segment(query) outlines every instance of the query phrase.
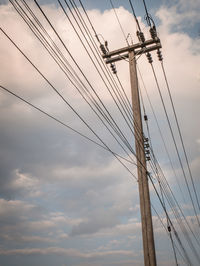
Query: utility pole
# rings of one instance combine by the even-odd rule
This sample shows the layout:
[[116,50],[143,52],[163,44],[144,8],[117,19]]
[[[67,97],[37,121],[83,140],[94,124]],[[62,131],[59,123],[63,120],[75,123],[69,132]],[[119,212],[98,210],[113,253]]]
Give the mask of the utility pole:
[[149,57],[151,61],[151,56],[148,52],[155,50],[159,51],[161,47],[160,40],[156,37],[146,41],[144,40],[139,43],[132,45],[110,52],[106,52],[102,49],[104,53],[102,57],[106,59],[106,64],[112,64],[125,58],[129,58],[130,77],[132,98],[132,104],[134,124],[135,140],[135,146],[137,158],[138,183],[139,187],[140,206],[142,229],[143,242],[144,262],[144,266],[156,266],[156,258],[154,240],[151,209],[149,190],[148,178],[147,169],[146,165],[147,157],[145,153],[145,147],[143,130],[142,123],[138,85],[137,73],[136,64],[136,55],[140,55],[146,52],[148,59]]

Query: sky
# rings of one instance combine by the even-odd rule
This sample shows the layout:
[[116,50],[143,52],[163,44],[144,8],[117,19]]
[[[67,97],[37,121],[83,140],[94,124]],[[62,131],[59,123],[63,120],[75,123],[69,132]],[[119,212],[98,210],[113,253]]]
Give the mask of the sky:
[[[0,265],[76,266],[144,265],[143,257],[138,185],[137,181],[112,154],[56,122],[0,88],[0,247]],[[164,63],[188,157],[197,193],[200,193],[200,126],[198,117],[200,97],[200,72],[199,68],[200,54],[200,24],[199,19],[200,3],[196,0],[158,1],[146,1],[150,13],[156,23],[158,35],[161,40]],[[127,158],[127,156],[92,111],[20,17],[9,2],[0,0],[0,26],[16,43],[31,60],[113,151]],[[38,107],[99,143],[99,140],[69,108],[19,52],[1,31],[0,54],[1,63],[0,84]],[[157,158],[170,185],[196,236],[200,236],[191,203],[182,173],[150,66],[144,54],[136,60],[153,106],[175,170],[176,176],[172,170],[161,139],[148,98],[139,76],[138,77],[148,118],[153,147]],[[44,1],[39,2],[92,85],[99,94],[112,116],[124,131],[126,136],[134,146],[134,137],[130,132],[83,47],[56,1]],[[90,1],[84,0],[83,3],[101,41],[107,40],[109,49],[114,50],[127,45],[109,1]],[[152,209],[157,262],[158,266],[175,265],[171,242],[156,213]],[[128,1],[112,0],[120,21],[129,42],[139,42],[135,36],[136,26]],[[192,189],[180,141],[160,65],[155,52],[152,52],[155,68],[177,142],[190,187]],[[118,75],[129,98],[131,98],[128,62],[124,60],[116,63]],[[32,1],[27,2],[74,68],[78,71],[61,44]],[[144,19],[145,12],[141,1],[132,1],[142,29],[149,39],[148,28]],[[151,201],[166,226],[166,219],[152,186],[150,186]],[[188,246],[174,218],[172,218],[179,234],[192,260],[192,265],[200,265]],[[136,166],[123,161],[136,177]],[[179,253],[178,260],[181,265],[187,265]],[[195,248],[199,250],[198,243],[192,238]],[[172,212],[167,205],[170,216]],[[156,187],[158,182],[154,180]]]

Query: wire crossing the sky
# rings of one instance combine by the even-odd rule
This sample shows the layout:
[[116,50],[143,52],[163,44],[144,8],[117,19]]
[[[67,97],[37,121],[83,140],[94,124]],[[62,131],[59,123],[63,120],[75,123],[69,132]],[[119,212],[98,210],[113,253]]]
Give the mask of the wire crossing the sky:
[[17,49],[27,60],[34,68],[40,75],[49,85],[61,98],[67,105],[79,118],[88,128],[97,138],[114,156],[127,170],[134,178],[135,180],[136,178],[133,174],[127,167],[110,149],[104,142],[91,127],[78,113],[72,106],[60,93],[51,83],[42,73],[31,61],[22,51],[13,41],[6,33],[1,27],[0,30]]

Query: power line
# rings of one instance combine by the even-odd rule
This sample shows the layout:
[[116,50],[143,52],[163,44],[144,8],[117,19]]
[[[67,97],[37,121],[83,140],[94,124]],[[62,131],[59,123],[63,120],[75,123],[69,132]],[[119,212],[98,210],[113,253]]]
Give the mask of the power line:
[[150,175],[149,174],[149,178],[154,189],[164,211],[169,220],[173,230],[175,234],[175,236],[177,240],[178,241],[181,248],[182,249],[186,259],[188,261],[189,265],[192,265],[188,255],[178,235],[171,220],[165,207],[163,204],[163,203],[157,190],[154,184]]
[[[52,26],[51,22],[49,20],[41,9],[38,4],[38,6],[40,10],[45,17],[47,19],[48,23],[50,23],[51,27],[53,27],[53,29],[55,33],[55,28]],[[135,152],[133,151],[131,146],[129,146],[130,147],[130,151],[136,156]],[[97,95],[98,99],[102,102]],[[118,106],[118,104],[116,103],[116,101],[114,100],[116,104]],[[78,65],[79,69],[81,68]],[[38,2],[36,0],[33,1]],[[56,34],[58,36],[58,33],[56,32],[57,34]],[[112,94],[110,93],[113,98]],[[97,93],[95,92],[95,94]],[[141,136],[143,138],[143,136]],[[82,74],[82,71],[81,71]],[[107,87],[108,90],[108,87]],[[109,92],[110,92],[110,89]],[[120,132],[121,132],[121,129]],[[60,39],[60,37],[59,38]],[[72,56],[70,55],[70,56]],[[114,121],[114,120],[112,119]],[[145,167],[143,166],[143,167]],[[63,42],[63,41],[62,41]],[[74,59],[73,59],[74,60]],[[77,64],[77,63],[76,63]],[[93,88],[92,88],[93,89]],[[103,103],[102,103],[103,104]],[[118,108],[119,108],[119,107]],[[124,117],[124,116],[123,116]],[[122,133],[123,134],[123,133]],[[133,133],[134,134],[134,133]],[[124,135],[123,135],[124,136]],[[141,145],[141,144],[140,144]]]
[[137,25],[139,31],[141,32],[141,30],[140,25],[135,12],[133,5],[131,0],[129,0],[129,1],[132,11],[133,14]]
[[80,115],[72,106],[60,93],[42,73],[32,62],[23,52],[16,44],[6,33],[1,27],[0,29],[1,31],[8,39],[27,60],[34,68],[40,75],[48,84],[61,98],[67,105],[79,118],[88,128],[100,141],[114,156],[127,170],[134,178],[134,179],[138,180],[137,179],[133,174],[127,167],[110,149],[105,143],[97,134],[91,127]]
[[[161,193],[162,201],[165,208],[166,208],[165,205],[164,200],[163,189],[161,185],[161,181],[158,169],[157,170],[157,165],[158,163],[155,157],[152,146],[151,141],[151,139],[148,125],[148,121],[149,120],[145,119],[146,120],[148,135],[148,137],[150,141],[151,147],[151,151],[153,156],[153,160],[152,161],[154,165],[151,166],[155,169],[155,173],[157,177]],[[192,243],[189,238],[189,236],[186,236],[188,242],[195,255],[198,259],[199,261],[199,258],[196,252]],[[142,103],[144,111],[144,116],[148,117],[146,115],[143,99],[141,94]],[[188,226],[196,240],[198,244],[200,244],[199,243],[196,237],[191,229],[191,228],[187,222],[187,224]],[[174,248],[173,241],[171,234],[170,235],[170,236],[174,252],[175,252]],[[176,254],[174,254],[175,255],[175,259],[177,262],[176,258]],[[169,222],[168,218],[167,216],[167,221]],[[179,220],[181,224],[183,222]],[[180,210],[181,210],[179,205],[178,205]],[[171,194],[172,192],[170,188]],[[167,185],[169,186],[168,182]],[[182,231],[185,232],[185,231],[186,230]],[[183,215],[182,211],[181,212]],[[184,218],[186,221],[185,217]],[[166,188],[165,189],[166,191]]]
[[157,77],[155,71],[154,67],[153,66],[151,62],[150,66],[151,65],[152,70],[155,80],[157,87],[161,100],[166,117],[171,134],[175,147],[176,151],[179,161],[183,174],[184,178],[187,188],[192,204],[195,214],[197,221],[200,227],[200,222],[197,214],[196,207],[195,207],[191,192],[189,186],[186,176],[181,159],[178,149],[177,145],[172,128],[166,108],[162,94],[160,88]]
[[[86,35],[88,36],[91,43],[96,52],[98,57],[102,63],[105,70],[109,77],[112,81],[114,85],[113,89],[114,87],[119,97],[119,99],[117,96],[118,101],[120,102],[121,101],[120,105],[123,106],[124,104],[123,110],[126,116],[128,112],[128,114],[130,117],[129,121],[130,121],[130,124],[132,124],[133,120],[132,110],[128,107],[126,94],[122,85],[119,80],[117,73],[115,75],[120,85],[119,89],[118,86],[115,80],[112,75],[110,70],[107,65],[105,65],[101,55],[97,46],[91,34],[86,22],[84,21],[83,17],[76,4],[74,0],[70,1],[70,2],[77,16],[80,21],[82,26],[85,31]],[[86,41],[88,42],[87,38],[86,38],[85,34],[81,31]],[[76,22],[79,27],[77,19],[74,18]],[[71,13],[73,14],[73,13],[69,7],[68,5],[68,9],[69,8]],[[85,8],[84,10],[83,8],[84,13],[86,12]],[[122,91],[125,95],[125,99],[124,96],[122,93]],[[94,29],[95,34],[96,37],[96,32]],[[106,47],[108,51],[108,46],[106,46]],[[89,18],[88,15],[85,17]],[[92,25],[93,30],[94,28],[94,26]],[[90,24],[93,24],[91,22],[90,20]],[[100,45],[101,46],[102,46],[101,42]],[[65,2],[66,4],[66,1],[64,0]],[[97,60],[96,56],[95,57]],[[121,87],[121,91],[120,89]]]
[[[137,134],[141,135],[140,134],[138,130],[138,125],[135,124],[137,124],[134,118],[133,117],[132,111],[132,107],[124,89],[120,80],[119,79],[118,75],[116,74],[117,79],[119,83],[123,93],[125,96],[122,101],[125,102],[125,101],[127,102],[126,106],[125,106],[128,111],[128,106],[130,106],[130,108],[131,112],[130,117],[133,121],[136,126],[136,130],[137,129],[134,135],[136,134],[139,135]],[[92,29],[93,29],[95,36],[97,37],[96,29],[95,31],[95,29],[87,13],[87,12],[84,7],[81,0],[79,0],[79,1],[84,12]],[[98,39],[99,43],[100,42],[98,38],[96,39]],[[80,17],[81,15],[79,11]],[[145,136],[141,136],[142,138]],[[72,0],[73,2],[75,1],[73,0]],[[71,3],[71,0],[70,1]],[[77,10],[78,12],[78,9]],[[129,114],[129,111],[128,112]]]
[[165,225],[157,211],[153,205],[152,203],[151,205],[152,209],[153,209],[157,216],[161,224],[165,230],[167,234],[170,238],[170,240],[171,242],[174,255],[175,258],[176,266],[178,266],[178,261],[176,253],[176,248],[178,252],[185,262],[185,258],[184,257],[178,248],[175,244],[172,237],[171,232],[172,231],[168,232],[170,231],[165,227]]
[[[159,162],[156,162],[163,177],[162,179],[160,175],[161,174],[155,173],[159,183],[161,184],[162,188],[163,191],[168,203],[171,208],[178,225],[179,225],[184,236],[195,255],[198,260],[199,262],[200,260],[200,259],[189,236],[189,235],[185,226],[183,223],[183,219],[184,219],[185,222],[197,243],[199,246],[200,244],[200,243],[197,238],[187,220],[185,216],[172,191],[158,163]],[[175,205],[177,205],[180,212],[180,213],[176,210]],[[152,166],[153,172],[155,171],[154,168],[154,166]],[[165,207],[164,203],[161,204],[163,205],[165,209]],[[172,196],[172,197],[170,196],[171,194]],[[169,192],[168,190],[169,188]]]
[[[92,139],[75,129],[70,126],[64,122],[60,120],[52,115],[43,110],[30,102],[18,95],[7,88],[1,85],[0,84],[1,89],[2,89],[10,94],[14,96],[20,100],[33,108],[37,110],[46,116],[52,119],[63,126],[77,134],[82,137],[98,146],[103,149],[107,151],[109,151],[107,148],[99,143]],[[126,158],[114,152],[117,157],[119,157],[127,162],[131,164],[136,165],[136,163],[134,163]]]
[[[131,146],[126,139],[126,138],[119,127],[118,127],[116,123],[110,114],[105,105],[100,98],[97,93],[94,89],[93,87],[86,76],[83,72],[79,65],[74,58],[69,50],[66,46],[65,44],[52,24],[40,6],[36,0],[34,0],[35,3],[38,8],[43,15],[50,26],[62,44],[77,67],[87,82],[88,84],[91,88],[102,105],[107,113],[110,117],[115,125],[117,126],[120,133],[123,137],[124,139],[127,143],[129,148],[133,153],[134,155],[134,152]],[[106,84],[107,83],[103,83],[105,84],[117,106],[118,106],[115,99],[114,99],[112,94],[110,90]],[[119,106],[118,108],[120,109]]]
[[173,165],[172,160],[169,153],[164,137],[159,124],[158,119],[157,117],[152,103],[147,89],[143,78],[140,70],[138,66],[137,70],[138,68],[139,75],[141,79],[148,101],[153,114],[154,119],[156,123],[157,129],[158,127],[159,134],[163,143],[166,154],[168,159],[175,178],[179,188],[180,192],[183,197],[184,202],[186,203],[185,198],[185,196],[182,190],[176,173]]
[[[59,66],[64,73],[68,78],[72,84],[78,91],[84,99],[89,105],[102,122],[111,134],[122,148],[127,154],[129,157],[129,155],[124,148],[119,142],[110,130],[105,124],[103,120],[101,118],[96,112],[89,102],[86,99],[77,86],[72,80],[63,68],[62,68],[57,60],[52,53],[46,46],[43,42],[42,43],[47,50]],[[59,53],[65,62],[70,67],[71,67],[67,61],[66,60],[62,53],[60,52],[58,48],[48,34],[45,32],[48,36],[53,44],[53,45]],[[87,91],[92,98],[95,102],[95,106],[97,105],[97,110],[99,110],[102,115],[102,112],[99,106],[91,95],[87,89]],[[73,70],[72,68],[71,72],[68,68],[67,70],[69,72],[71,76],[73,71],[77,78],[77,75]],[[41,41],[41,40],[36,33],[36,37]],[[83,86],[84,85],[81,81],[79,78],[79,80]],[[32,28],[31,29],[35,35],[35,30],[34,32]],[[61,60],[61,64],[63,65],[63,63]],[[64,68],[66,68],[66,65],[64,65]],[[30,24],[27,25],[30,27]],[[26,19],[25,22],[27,22]],[[50,45],[49,48],[51,48]],[[55,51],[52,52],[55,53]],[[60,58],[59,59],[60,61]]]
[[126,42],[129,47],[129,44],[127,40],[127,38],[121,23],[119,19],[119,17],[117,13],[113,4],[112,0],[110,0],[110,3],[115,14],[116,18],[118,22],[123,35]]
[[146,14],[146,19],[149,27],[150,26],[151,28],[151,22],[149,16],[148,9],[147,11],[147,6],[145,0],[143,0],[143,2]]
[[167,87],[167,90],[169,95],[172,107],[175,118],[175,119],[177,126],[181,142],[184,154],[186,161],[187,166],[189,173],[193,188],[195,195],[195,196],[199,210],[200,210],[200,206],[199,201],[197,194],[196,187],[195,189],[194,181],[190,166],[184,143],[183,138],[179,124],[177,115],[174,104],[172,97],[171,91],[169,85],[169,84],[166,73],[163,62],[162,60],[161,63],[162,69],[164,76]]
[[[119,103],[118,105],[117,103],[108,87],[107,88],[109,91],[119,110],[121,114],[128,126],[132,133],[134,134],[133,131],[132,126],[132,122],[128,116],[126,109],[123,104],[124,104],[124,102],[117,87],[116,86],[116,91],[114,90],[112,86],[111,85],[112,90],[117,98],[117,99]],[[58,0],[59,3],[62,9],[69,21],[77,35],[79,39],[84,47],[96,69],[100,75],[101,79],[102,77],[102,76],[98,70],[96,65],[89,53],[87,49],[83,43],[71,20],[67,14],[63,6],[60,1],[61,0]],[[103,70],[103,69],[99,62],[90,45],[87,39],[79,25],[71,9],[67,2],[65,0],[65,2],[77,24],[82,34],[89,46],[98,63],[101,68],[102,72]],[[112,84],[109,81],[110,85]],[[122,112],[123,109],[124,113]],[[104,74],[106,73],[104,72],[103,72]],[[118,93],[118,95],[116,94]],[[121,106],[121,108],[119,107]],[[120,109],[122,108],[122,110]],[[129,122],[127,121],[129,120]],[[105,82],[104,83],[105,85]],[[116,92],[117,90],[117,93]],[[120,106],[119,105],[120,103]],[[127,119],[128,117],[128,120]]]
[[[125,91],[120,80],[119,79],[118,75],[116,73],[116,76],[121,88],[126,100],[125,101],[127,102],[126,109],[127,109],[129,104],[130,108],[130,111],[128,111],[130,114],[130,118],[133,119],[132,108],[132,107]],[[79,0],[80,3],[85,15],[86,16],[89,23],[94,33],[95,37],[97,37],[98,42],[100,43],[100,41],[98,37],[98,35],[92,23],[90,18],[89,18],[88,14],[83,5],[81,0]],[[77,7],[76,5],[77,12],[79,12],[79,14],[82,18],[82,16]],[[87,25],[85,22],[85,26],[87,27]],[[100,56],[102,60],[102,56],[100,54]],[[75,4],[74,0],[73,0],[74,4]],[[71,0],[70,1],[71,3]],[[89,30],[88,31],[89,33]],[[94,43],[95,45],[95,42]],[[135,121],[134,122],[135,124]]]

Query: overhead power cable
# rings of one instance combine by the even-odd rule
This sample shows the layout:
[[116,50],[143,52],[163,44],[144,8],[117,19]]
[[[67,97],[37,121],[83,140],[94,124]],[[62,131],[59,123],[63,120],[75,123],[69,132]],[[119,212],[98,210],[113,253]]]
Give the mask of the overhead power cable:
[[[133,134],[134,134],[132,127],[132,124],[133,122],[128,115],[128,114],[125,107],[124,108],[124,103],[119,91],[116,86],[116,91],[112,88],[112,84],[109,82],[111,86],[111,88],[119,103],[119,105],[115,99],[114,99],[113,95],[108,87],[107,88],[109,91],[121,114],[127,124],[127,125]],[[100,77],[103,78],[98,69],[95,63],[87,49],[79,35],[72,22],[65,10],[63,6],[60,1],[61,0],[58,0],[59,3],[64,13],[68,19],[73,28],[82,44],[84,47],[91,60],[99,74],[100,74]],[[66,4],[77,24],[83,36],[88,44],[96,59],[98,64],[103,72],[105,75],[105,73],[101,65],[93,51],[92,48],[87,39],[75,17],[70,7],[66,1],[64,0]],[[117,94],[116,92],[117,90]],[[122,111],[121,109],[122,107]]]
[[[200,260],[200,259],[196,250],[190,238],[188,231],[183,222],[184,220],[186,224],[192,235],[196,241],[196,242],[200,247],[200,243],[187,220],[185,216],[172,191],[158,163],[159,162],[156,162],[159,168],[158,168],[161,173],[161,177],[158,173],[157,174],[154,167],[152,167],[152,169],[156,176],[162,188],[162,192],[163,191],[169,205],[170,206],[175,218],[177,221],[177,225],[179,225],[182,232],[186,240],[191,248],[191,249],[199,262]],[[178,210],[175,208],[178,207]]]
[[[130,101],[128,98],[126,93],[119,78],[118,74],[114,75],[117,77],[118,83],[119,83],[125,98],[124,97],[126,104],[126,109],[127,109],[131,119],[135,119],[133,118],[132,107]],[[93,31],[95,36],[101,45],[101,42],[99,40],[98,35],[91,21],[90,17],[89,17],[87,12],[83,5],[81,0],[79,0],[81,6],[88,21]],[[75,6],[77,10],[78,11],[80,16],[82,17],[82,16],[77,7],[78,6]],[[87,28],[89,33],[90,33],[86,22],[85,25]],[[104,64],[104,61],[102,59],[101,53],[100,55],[101,59],[103,62]],[[75,1],[73,0],[73,1],[75,5]],[[82,19],[84,22],[83,18]],[[91,34],[90,35],[92,38]],[[95,45],[95,42],[94,43]],[[134,122],[135,124],[135,121]]]
[[136,14],[131,0],[129,0],[129,1],[132,11],[133,14],[137,25],[139,31],[141,32],[141,28],[138,20]]
[[[160,188],[162,201],[165,208],[166,210],[164,199],[163,191],[165,191],[165,194],[168,198],[169,194],[167,191],[167,186],[163,183],[166,182],[168,187],[170,188],[167,180],[164,178],[163,178],[163,182],[159,173],[159,169],[157,167],[158,163],[155,157],[152,146],[151,142],[151,138],[148,125],[148,119],[144,119],[146,120],[148,135],[151,147],[152,159],[150,162],[150,164],[157,178],[159,185]],[[181,217],[179,220],[179,214],[173,206],[171,205],[172,201],[170,199],[170,204],[173,209],[174,212],[175,210],[176,218],[178,218],[177,222],[180,224],[182,232],[184,233],[187,241],[198,260],[199,260],[198,254],[197,253],[190,239],[188,234],[186,234],[186,230],[184,224],[183,226]],[[181,215],[182,214],[185,221],[198,244],[199,244],[199,242],[190,226],[189,225],[180,207],[176,200],[176,203],[179,207]],[[171,230],[170,232],[170,236],[172,245],[174,252],[175,259],[177,262],[177,260],[174,247],[173,240],[171,233]],[[142,96],[142,94],[141,93],[141,98],[144,111],[144,117],[147,117]],[[171,192],[173,196],[172,190],[170,189],[170,194]],[[167,216],[168,225],[169,223],[168,217]],[[162,172],[163,177],[164,177],[164,176]]]
[[128,46],[129,46],[129,44],[127,38],[127,37],[121,23],[118,15],[113,4],[112,0],[110,0],[110,3],[114,12],[115,15],[119,25],[122,32],[125,40]]
[[187,252],[182,243],[175,229],[173,224],[165,207],[163,204],[162,200],[158,192],[152,179],[150,175],[149,174],[149,178],[154,189],[158,198],[165,213],[169,220],[171,226],[174,232],[176,238],[182,250],[187,261],[189,265],[193,265],[192,264],[189,257]]
[[[46,20],[62,44],[64,48],[65,48],[72,60],[75,64],[78,69],[81,73],[92,90],[102,105],[102,106],[110,117],[110,118],[118,129],[120,133],[123,137],[125,141],[126,141],[129,148],[133,153],[134,155],[134,152],[131,145],[129,143],[121,130],[117,125],[115,121],[111,115],[110,114],[104,103],[102,101],[97,93],[94,89],[90,82],[79,65],[74,58],[69,50],[66,46],[62,39],[59,35],[58,33],[50,21],[45,13],[40,6],[36,0],[34,0],[35,3],[38,8],[43,15]],[[112,98],[113,96],[110,90],[106,84],[105,82],[106,88],[110,91]],[[115,99],[113,97],[113,99],[117,106],[118,106]]]
[[199,218],[197,214],[196,208],[194,202],[190,189],[186,176],[183,165],[180,155],[175,138],[172,128],[169,118],[164,101],[161,91],[158,81],[155,71],[154,67],[153,66],[151,62],[150,66],[151,65],[152,70],[157,87],[161,100],[166,117],[167,121],[170,131],[173,141],[176,151],[178,158],[182,171],[187,188],[191,201],[195,214],[195,216],[197,220],[199,227],[200,225],[200,223]]
[[[183,219],[184,220],[189,229],[192,234],[192,235],[196,241],[196,242],[200,247],[200,243],[192,228],[188,222],[176,198],[164,174],[154,154],[152,146],[150,150],[152,154],[152,157],[150,163],[151,167],[159,183],[159,186],[161,186],[162,190],[163,191],[164,191],[168,201],[168,203],[170,199],[170,205],[173,210],[174,208],[175,213],[174,213],[178,219],[177,221],[179,225],[183,227],[184,226],[184,229],[182,230],[184,234],[186,233],[186,229],[184,225],[182,223]],[[186,237],[192,248],[194,251],[193,245],[191,242],[190,238],[189,240],[189,236],[188,234],[184,237]],[[147,134],[151,144],[151,138],[150,133]],[[179,211],[179,212],[175,210],[177,209],[172,206],[177,206]],[[162,191],[162,200],[163,198],[163,193]],[[195,254],[196,256],[196,252],[194,250]],[[180,216],[181,214],[182,216],[182,217]]]
[[[95,36],[97,35],[97,34],[93,25],[92,24],[92,23],[87,13],[87,12],[84,7],[81,1],[82,0],[79,0],[80,3],[89,22],[89,23],[91,26],[94,32]],[[144,136],[139,133],[138,128],[138,126],[135,120],[132,116],[131,114],[132,119],[133,119],[136,130],[135,135],[134,133],[135,137],[137,134],[140,138],[144,138]],[[121,88],[122,86],[122,91],[126,94],[119,79],[117,80],[119,81]],[[129,100],[127,101],[130,106],[131,110],[132,113],[132,107]],[[128,99],[127,96],[127,95],[124,97]],[[141,147],[141,145],[143,144],[139,143]],[[71,0],[70,1],[71,3]],[[73,1],[74,3],[74,0]]]
[[185,262],[187,263],[184,257],[177,246],[176,245],[173,240],[171,233],[165,226],[165,225],[157,211],[155,207],[151,204],[151,206],[153,210],[156,214],[161,224],[165,230],[167,234],[170,238],[171,244],[172,242],[173,254],[174,252],[176,266],[178,266],[178,261],[176,253],[176,249],[180,255]]
[[195,196],[199,210],[200,212],[200,205],[199,200],[196,189],[194,184],[194,180],[190,166],[184,143],[183,138],[179,124],[177,114],[176,112],[174,103],[172,97],[171,91],[169,85],[169,84],[166,73],[163,62],[162,60],[161,63],[162,69],[164,76],[167,87],[167,89],[171,103],[175,119],[177,126],[180,139],[186,161],[187,166],[191,181],[192,185],[195,195]]
[[[110,115],[102,101],[99,97],[95,90],[94,89],[91,85],[87,78],[83,72],[80,67],[74,59],[72,55],[69,51],[68,49],[53,26],[48,18],[44,12],[41,8],[39,4],[38,4],[36,0],[34,0],[34,1],[41,12],[44,16],[47,21],[53,30],[54,32],[57,36],[65,48],[76,65],[80,71],[83,76],[84,76],[88,83],[91,87],[95,94],[98,98],[99,100],[102,104],[105,109],[108,113]],[[133,150],[131,145],[129,143],[129,146],[128,146],[131,152],[136,156],[135,152]],[[126,138],[120,129],[119,130],[126,141]],[[117,106],[118,106],[116,102],[116,100],[114,100],[114,97],[113,99],[115,102]],[[140,163],[142,166],[142,167],[146,167],[142,165],[141,161]],[[109,91],[110,92],[109,88],[107,87],[109,86],[106,86]],[[110,116],[113,121],[115,122],[111,116]],[[110,93],[112,97],[112,93]],[[144,137],[142,136],[141,136],[142,138]],[[141,143],[140,144],[141,146]]]
[[97,138],[114,156],[134,178],[134,179],[138,180],[137,179],[126,165],[119,159],[107,145],[98,135],[91,127],[80,115],[72,106],[60,93],[51,83],[44,75],[33,63],[24,53],[16,44],[7,34],[1,27],[0,30],[7,38],[17,49],[27,60],[40,75],[48,84],[61,98],[67,105],[78,117],[88,128]]
[[147,8],[147,6],[145,0],[143,0],[143,2],[146,14],[146,19],[149,27],[151,27],[151,22]]
[[154,119],[156,123],[157,129],[158,127],[159,134],[161,138],[164,148],[165,151],[168,159],[170,163],[171,168],[174,175],[175,179],[177,183],[181,194],[185,203],[186,203],[185,198],[185,196],[181,188],[181,186],[176,173],[173,165],[171,157],[166,144],[163,134],[161,130],[161,128],[159,124],[158,119],[156,114],[152,103],[147,89],[143,78],[140,70],[138,66],[137,65],[137,69],[139,73],[140,78],[142,82],[149,104],[153,114]]
[[[84,19],[81,13],[74,0],[70,1],[70,2],[74,10],[84,29],[86,34],[89,38],[94,49],[97,54],[97,55],[106,71],[106,72],[113,83],[118,95],[131,119],[132,123],[133,122],[133,118],[132,109],[133,108],[129,107],[129,100],[126,99],[128,99],[125,91],[120,81],[117,73],[114,75],[112,75],[112,74],[107,64],[105,64],[101,54],[100,54],[99,50],[87,24]],[[114,77],[112,76],[116,76],[119,84],[119,89]],[[83,10],[84,14],[86,11],[84,8]],[[86,18],[89,19],[88,15],[87,14]],[[96,35],[96,31],[94,31],[95,37]],[[102,45],[99,40],[100,46],[102,46]],[[92,24],[92,29],[94,29],[94,27]],[[106,48],[108,51],[108,46],[106,46]],[[91,22],[91,21],[89,23],[93,24]],[[85,37],[85,33],[83,36]],[[106,41],[105,44],[106,45]]]
[[[63,126],[72,131],[75,133],[88,141],[89,141],[103,149],[107,151],[109,151],[107,148],[99,143],[92,139],[75,129],[70,126],[64,122],[50,114],[33,104],[22,97],[18,95],[12,91],[5,87],[1,85],[0,84],[0,88],[12,95],[14,96],[23,102],[35,109],[39,111],[39,112],[52,119]],[[136,165],[136,163],[134,163],[126,158],[114,152],[117,157],[118,157],[122,159],[131,164]]]
[[[123,87],[118,75],[116,74],[117,79],[119,83],[123,93],[125,97],[126,105],[128,105],[130,110],[127,112],[131,113],[130,117],[132,118],[130,119],[135,119],[133,118],[132,107],[130,101],[128,98],[126,93]],[[95,36],[101,45],[100,39],[99,41],[98,35],[91,21],[90,17],[89,17],[87,12],[81,0],[79,0],[79,2],[90,25],[93,31]],[[77,12],[78,10],[80,17],[81,15],[76,5]],[[85,22],[85,26],[87,27],[87,25]],[[103,57],[100,54],[101,58]],[[75,4],[74,0],[73,1]],[[134,122],[135,124],[135,121]]]
[[[58,61],[55,57],[55,52],[53,49],[53,56],[51,51],[49,51],[50,47],[51,49],[52,47],[48,45],[48,49],[46,46],[43,42],[42,43],[47,50],[59,66],[64,73],[68,78],[72,84],[78,91],[84,99],[89,105],[99,118],[115,139],[125,152],[127,153],[127,154],[129,158],[129,155],[124,148],[119,142],[110,130],[105,124],[105,123],[96,112],[89,102],[87,100],[75,83],[72,80],[66,72],[66,66],[64,63],[64,70],[63,67],[63,61],[61,61],[61,66],[60,63],[60,57],[59,59],[59,63]],[[68,63],[63,55],[59,50],[59,49],[55,44],[46,31],[45,32],[48,36],[48,37],[55,48],[59,53],[59,54],[64,61],[70,67],[69,63]],[[94,105],[98,107],[97,108],[102,115],[103,110],[102,112],[101,109],[97,103],[95,101]],[[78,77],[76,73],[72,70],[67,69],[71,76],[73,71],[77,78]],[[41,38],[36,34],[36,36],[41,42]],[[87,93],[89,93],[93,100],[95,100],[94,99],[87,89]],[[78,78],[81,84],[84,86],[84,85],[79,78]],[[35,30],[34,32],[32,26],[31,29],[35,35]],[[27,25],[30,27],[30,24]],[[25,22],[27,23],[26,19]],[[14,6],[15,8],[17,7],[15,6]],[[21,12],[20,15],[22,15]],[[79,86],[81,86],[80,83]],[[48,44],[47,42],[46,44]],[[24,17],[23,18],[24,20]],[[104,115],[103,116],[104,118]],[[115,132],[115,129],[114,130]]]

